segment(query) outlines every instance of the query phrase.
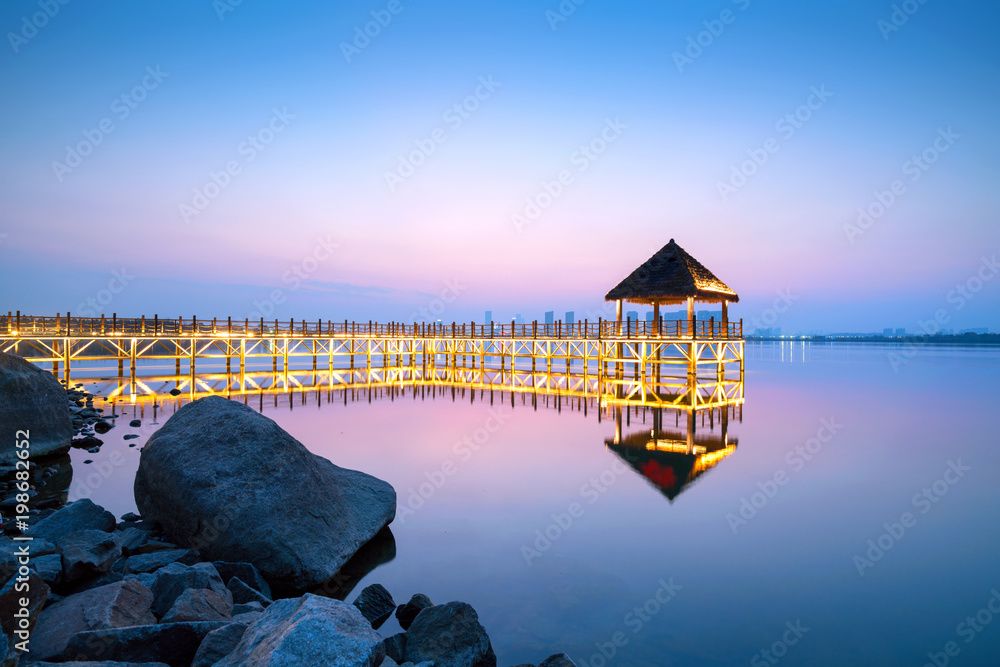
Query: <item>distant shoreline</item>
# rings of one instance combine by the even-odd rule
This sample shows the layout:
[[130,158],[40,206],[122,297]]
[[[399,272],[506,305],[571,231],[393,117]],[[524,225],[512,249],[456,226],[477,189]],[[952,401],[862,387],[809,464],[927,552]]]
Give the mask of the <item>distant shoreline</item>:
[[948,345],[971,346],[1000,346],[1000,334],[928,335],[885,336],[875,335],[869,336],[859,335],[855,337],[818,335],[808,336],[765,337],[745,336],[745,342],[812,342],[835,343],[871,343],[905,345]]

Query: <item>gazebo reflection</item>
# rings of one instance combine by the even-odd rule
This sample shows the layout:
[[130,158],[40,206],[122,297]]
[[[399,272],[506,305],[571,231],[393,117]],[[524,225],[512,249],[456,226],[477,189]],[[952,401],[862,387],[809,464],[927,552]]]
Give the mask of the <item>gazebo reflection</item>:
[[652,408],[652,428],[647,424],[628,433],[632,415],[641,415],[634,407],[614,406],[615,435],[605,439],[605,446],[627,463],[667,497],[671,502],[706,472],[735,452],[739,440],[728,433],[731,419],[742,421],[742,402],[699,410],[676,410],[665,408]]

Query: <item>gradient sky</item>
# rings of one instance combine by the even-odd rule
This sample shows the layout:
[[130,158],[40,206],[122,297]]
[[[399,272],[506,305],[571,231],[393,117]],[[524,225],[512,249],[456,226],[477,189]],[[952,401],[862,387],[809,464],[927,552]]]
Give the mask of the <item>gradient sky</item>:
[[[576,310],[578,318],[602,316],[603,294],[672,237],[742,295],[732,316],[800,331],[880,330],[889,325],[916,331],[940,309],[948,327],[1000,327],[1000,276],[982,261],[1000,253],[997,125],[1000,73],[999,6],[992,2],[912,0],[893,17],[893,3],[869,1],[564,2],[560,2],[388,0],[353,2],[71,2],[15,0],[0,7],[0,90],[0,281],[4,311],[138,314],[345,319],[480,321],[488,308],[497,319]],[[768,157],[740,186],[722,196],[718,186],[753,155]],[[386,180],[421,143],[435,148],[403,182]],[[873,208],[898,179],[894,201],[864,229],[857,227],[860,208]],[[539,197],[548,206],[526,225],[513,222]],[[603,134],[612,140],[593,160],[578,152]],[[259,150],[247,141],[270,125],[279,130]],[[206,189],[215,196],[196,214],[182,212]],[[385,23],[367,43],[355,36],[378,17]],[[566,171],[567,183],[550,202],[544,188]],[[793,295],[786,310],[770,317],[779,291]],[[937,159],[924,170],[911,161],[926,150]],[[972,278],[973,293],[951,293]],[[781,121],[797,111],[805,122]],[[239,173],[219,177],[231,162]]]

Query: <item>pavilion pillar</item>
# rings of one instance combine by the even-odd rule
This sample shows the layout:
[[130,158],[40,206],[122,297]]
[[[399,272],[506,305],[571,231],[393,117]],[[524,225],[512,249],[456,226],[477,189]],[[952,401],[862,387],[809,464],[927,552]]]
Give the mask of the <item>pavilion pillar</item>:
[[619,298],[616,302],[616,334],[620,335],[622,331],[623,311],[623,300]]
[[722,337],[728,337],[728,301],[724,299],[721,304],[721,321]]
[[694,336],[695,317],[694,304],[694,297],[687,297],[687,329],[688,335]]
[[653,306],[653,325],[657,336],[661,334],[659,326],[660,318],[660,305],[659,301],[654,301]]

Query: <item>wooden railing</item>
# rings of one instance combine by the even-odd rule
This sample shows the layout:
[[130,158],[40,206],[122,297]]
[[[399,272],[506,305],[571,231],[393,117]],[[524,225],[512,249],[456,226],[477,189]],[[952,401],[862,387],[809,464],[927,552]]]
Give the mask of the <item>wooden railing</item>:
[[690,338],[715,339],[741,339],[743,334],[742,321],[724,323],[713,318],[706,320],[662,320],[658,322],[639,320],[609,321],[601,319],[597,321],[510,324],[443,323],[361,322],[322,320],[249,320],[184,318],[162,319],[158,317],[120,318],[116,315],[96,317],[75,317],[70,314],[45,317],[22,315],[18,312],[0,316],[0,336],[29,338],[52,337],[86,338],[149,337],[298,337],[302,338],[331,337],[385,337],[585,339]]

